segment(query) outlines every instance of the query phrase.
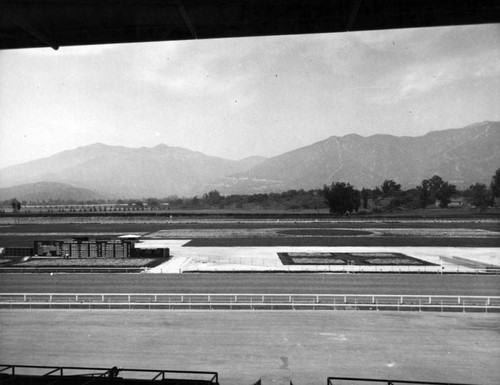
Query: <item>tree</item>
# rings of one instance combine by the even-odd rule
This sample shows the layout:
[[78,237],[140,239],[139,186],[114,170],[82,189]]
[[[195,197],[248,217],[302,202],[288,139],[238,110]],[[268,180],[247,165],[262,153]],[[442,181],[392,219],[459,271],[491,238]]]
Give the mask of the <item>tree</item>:
[[382,196],[383,196],[383,193],[380,187],[376,186],[375,189],[372,190],[371,193],[373,199],[376,200]]
[[456,186],[448,183],[449,182],[443,182],[439,188],[439,190],[435,193],[436,199],[440,200],[439,205],[442,208],[446,208],[451,201],[451,197],[456,193]]
[[189,203],[193,206],[198,206],[200,203],[200,198],[199,200],[198,196],[194,196],[191,200],[191,203]]
[[448,182],[443,180],[440,176],[434,175],[432,178],[422,181],[422,185],[416,188],[419,192],[419,198],[421,203],[421,207],[424,208],[428,203],[433,203],[438,199],[440,207],[445,208],[447,207],[451,200],[452,195],[456,193],[456,186],[451,184]]
[[361,195],[359,191],[354,189],[349,183],[339,182],[332,182],[331,186],[324,185],[323,192],[324,197],[328,204],[331,213],[345,214],[358,210],[361,200]]
[[496,170],[495,175],[493,175],[490,185],[494,197],[500,197],[500,168]]
[[430,194],[431,196],[430,185],[429,180],[424,180],[421,182],[421,186],[417,186],[418,200],[421,208],[425,208],[430,202]]
[[155,198],[148,198],[146,201],[146,203],[150,209],[151,210],[156,210],[161,204],[159,200]]
[[469,186],[470,201],[474,206],[478,207],[480,212],[484,211],[488,206],[492,204],[493,196],[492,192],[487,188],[485,184],[479,183],[474,183],[476,184]]
[[224,199],[221,195],[217,190],[212,190],[202,196],[203,201],[209,205],[212,206],[216,206],[220,204],[223,200]]
[[361,197],[363,204],[363,209],[367,210],[366,209],[368,208],[368,198],[369,200],[370,191],[369,189],[363,188],[361,191]]
[[381,186],[381,189],[383,193],[384,197],[390,196],[397,192],[401,191],[401,184],[397,184],[394,180],[384,180],[384,181]]
[[18,201],[17,198],[13,198],[10,203],[12,208],[13,208],[14,213],[18,213],[21,209],[22,205],[21,206],[21,202]]
[[436,175],[435,174],[432,178],[428,179],[429,185],[429,187],[432,193],[434,193],[439,190],[440,187],[444,181],[443,180],[440,176]]
[[[21,204],[17,198],[13,198],[10,203],[12,208],[13,208],[13,212],[16,214],[18,214],[21,209],[22,205]],[[19,219],[17,216],[16,222],[19,223]]]

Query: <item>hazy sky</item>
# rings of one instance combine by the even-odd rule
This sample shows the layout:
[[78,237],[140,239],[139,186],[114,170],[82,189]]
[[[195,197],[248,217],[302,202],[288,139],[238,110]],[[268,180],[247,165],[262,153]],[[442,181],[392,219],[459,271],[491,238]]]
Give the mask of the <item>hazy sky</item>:
[[161,143],[197,150],[209,155],[238,159],[252,155],[274,156],[330,137],[355,133],[366,136],[378,133],[416,136],[430,131],[463,126],[486,120],[500,120],[500,25],[490,25],[334,34],[189,41],[76,47],[0,51],[0,168],[96,142],[133,147],[154,146]]

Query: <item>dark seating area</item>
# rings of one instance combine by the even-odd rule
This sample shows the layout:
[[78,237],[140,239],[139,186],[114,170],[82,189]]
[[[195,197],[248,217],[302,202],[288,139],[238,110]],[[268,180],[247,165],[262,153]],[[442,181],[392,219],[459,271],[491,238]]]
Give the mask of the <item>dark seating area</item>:
[[127,384],[142,385],[159,383],[171,385],[218,385],[218,372],[160,370],[128,369],[115,367],[109,368],[70,367],[31,366],[23,365],[0,365],[0,384],[13,385],[58,385],[62,384],[75,385]]
[[[58,385],[62,384],[73,385],[129,384],[139,385],[160,383],[170,385],[218,385],[218,372],[161,370],[135,369],[119,368],[115,366],[109,369],[101,368],[77,367],[59,367],[15,365],[0,365],[0,384],[45,385]],[[471,385],[467,384],[448,383],[427,381],[414,381],[387,379],[359,378],[348,377],[327,377],[327,385],[359,385],[368,384],[395,385]],[[262,385],[260,378],[254,385]]]

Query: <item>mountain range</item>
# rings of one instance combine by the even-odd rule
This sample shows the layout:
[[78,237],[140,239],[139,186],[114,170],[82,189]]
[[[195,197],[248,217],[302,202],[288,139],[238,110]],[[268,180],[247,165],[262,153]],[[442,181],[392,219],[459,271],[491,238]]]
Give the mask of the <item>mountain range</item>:
[[182,197],[194,196],[216,189],[223,194],[251,194],[261,192],[276,192],[292,189],[313,189],[337,181],[349,182],[358,188],[365,187],[372,188],[379,185],[386,179],[392,179],[406,188],[416,187],[424,179],[437,175],[461,188],[466,188],[474,182],[489,183],[496,169],[500,168],[500,122],[484,122],[462,128],[434,131],[419,137],[380,135],[365,137],[353,134],[341,137],[333,136],[325,140],[271,158],[251,157],[236,161],[211,156],[179,147],[173,147],[163,144],[150,148],[133,148],[95,144],[61,152],[49,157],[0,169],[0,199],[10,199],[12,195],[24,200],[45,200],[52,195],[62,199],[67,196],[95,197],[86,199],[165,197],[175,195]]
[[91,190],[83,188],[77,188],[67,184],[51,182],[36,182],[4,188],[0,188],[0,201],[10,200],[16,197],[20,200],[33,202],[40,201],[58,200],[73,201],[90,201],[110,198],[110,196],[101,194]]

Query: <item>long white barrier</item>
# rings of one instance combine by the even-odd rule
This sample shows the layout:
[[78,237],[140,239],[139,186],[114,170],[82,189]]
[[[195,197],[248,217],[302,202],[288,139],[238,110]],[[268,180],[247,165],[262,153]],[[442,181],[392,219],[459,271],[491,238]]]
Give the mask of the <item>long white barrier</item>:
[[238,294],[202,293],[146,293],[142,294],[116,293],[0,293],[0,308],[9,308],[113,308],[178,309],[265,309],[277,310],[281,309],[300,310],[338,309],[375,310],[401,310],[468,311],[479,310],[500,312],[500,296],[397,295],[374,294],[267,294],[245,293]]

